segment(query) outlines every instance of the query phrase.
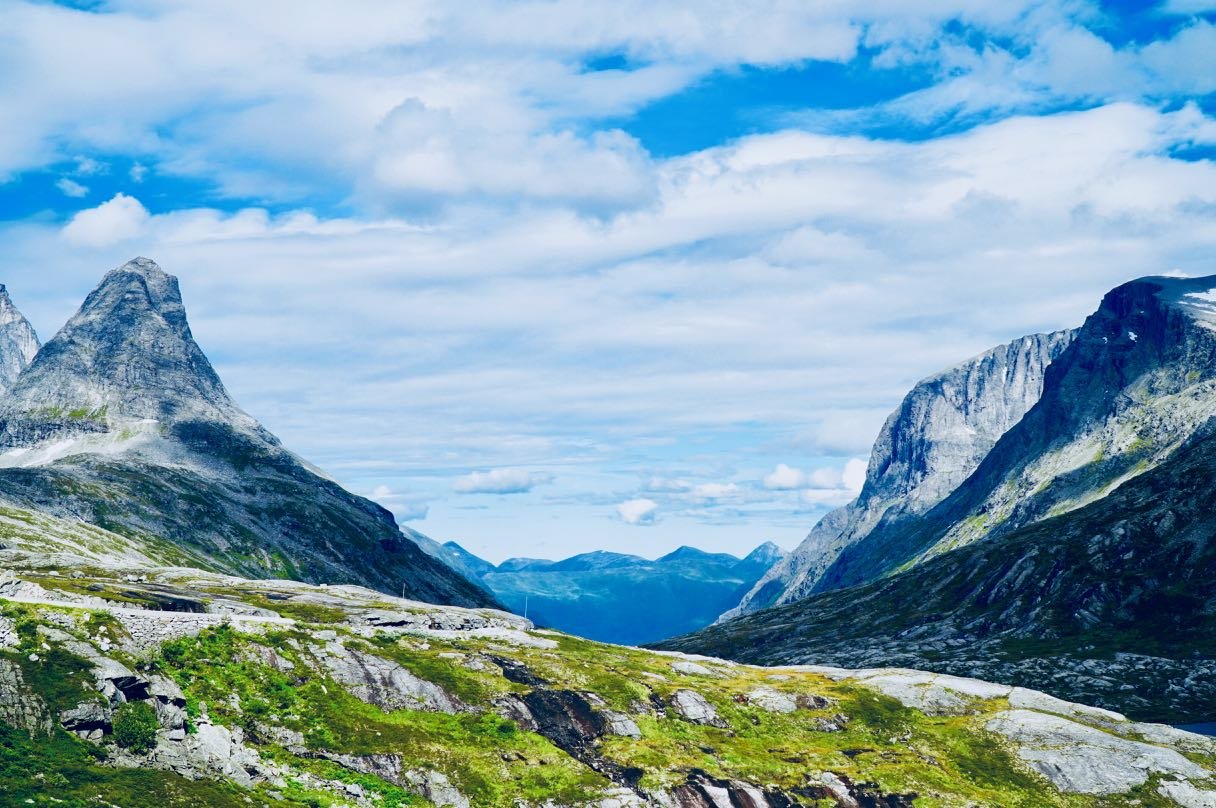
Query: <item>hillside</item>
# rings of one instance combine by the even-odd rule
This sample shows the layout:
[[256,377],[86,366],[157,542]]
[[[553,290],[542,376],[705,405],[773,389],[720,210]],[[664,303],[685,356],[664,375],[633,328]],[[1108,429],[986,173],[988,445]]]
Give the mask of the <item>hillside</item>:
[[974,676],[1037,688],[1058,696],[1112,708],[1143,718],[1181,723],[1207,721],[1216,711],[1216,521],[1209,504],[1216,498],[1216,435],[1195,440],[1162,465],[1127,482],[1096,503],[999,537],[944,553],[900,573],[867,584],[819,594],[790,605],[762,611],[665,643],[666,647],[765,664],[899,665]]
[[824,806],[1044,806],[1203,805],[1215,797],[1216,741],[1165,727],[1131,722],[1116,714],[1062,702],[1032,691],[903,670],[770,669],[595,643],[546,630],[508,614],[403,601],[361,588],[250,580],[181,568],[118,564],[11,549],[0,555],[0,718],[0,792],[13,804],[163,808],[174,806],[475,806],[487,808],[526,806],[820,808]]

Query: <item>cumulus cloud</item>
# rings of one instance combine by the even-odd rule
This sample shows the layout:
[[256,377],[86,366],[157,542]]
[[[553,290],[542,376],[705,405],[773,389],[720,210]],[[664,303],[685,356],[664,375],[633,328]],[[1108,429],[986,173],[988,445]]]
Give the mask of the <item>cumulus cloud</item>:
[[619,504],[616,509],[617,514],[621,520],[630,525],[648,525],[653,524],[656,518],[659,505],[653,500],[645,498],[637,498],[628,500]]
[[859,493],[864,483],[867,467],[866,462],[858,458],[850,458],[842,468],[824,467],[808,472],[793,468],[784,463],[780,463],[761,479],[763,488],[775,491],[802,490],[804,501],[811,503],[834,503],[851,499]]
[[808,475],[802,471],[791,467],[783,463],[779,463],[773,471],[763,477],[762,483],[765,488],[773,490],[794,490],[806,487],[808,483]]
[[460,493],[478,493],[511,494],[526,493],[536,486],[552,481],[552,476],[519,468],[499,468],[484,472],[473,472],[457,479],[452,489]]
[[867,462],[856,457],[846,462],[841,474],[841,481],[845,489],[855,495],[861,492],[866,478]]
[[130,240],[142,234],[150,219],[149,213],[138,199],[118,192],[113,198],[97,207],[77,212],[63,228],[62,235],[70,244],[88,247],[106,247]]
[[[522,498],[494,503],[552,542],[624,540],[603,511],[632,496],[655,504],[666,532],[686,523],[696,544],[730,519],[773,534],[804,535],[809,509],[847,501],[862,481],[861,461],[887,415],[915,380],[1022,333],[1076,325],[1115,283],[1167,269],[1206,275],[1216,242],[1216,165],[1187,157],[1216,144],[1216,121],[1199,106],[1165,95],[1210,87],[1211,25],[1192,20],[1157,43],[1112,46],[1085,33],[1085,4],[965,2],[841,4],[537,3],[353,3],[337,28],[308,3],[285,16],[262,4],[115,4],[102,14],[18,1],[4,8],[12,55],[0,67],[0,108],[15,111],[0,129],[0,177],[40,166],[71,166],[77,154],[114,155],[150,168],[139,196],[152,200],[153,178],[198,177],[224,194],[267,201],[268,209],[177,209],[154,215],[122,193],[58,226],[41,220],[6,224],[0,271],[42,331],[53,332],[107,267],[140,252],[180,275],[194,331],[238,399],[292,446],[364,491],[383,481],[434,497],[427,524],[482,544],[501,536],[501,519],[474,519],[477,499],[451,497],[453,480],[475,468],[560,470],[546,498],[561,502],[562,520],[522,511]],[[782,117],[789,129],[742,138],[689,154],[659,158],[617,127],[637,110],[738,64],[803,65],[806,59],[849,60],[863,40],[869,59],[931,77],[928,90],[865,109]],[[866,136],[872,125],[910,122],[950,135],[907,139]],[[619,55],[620,69],[590,70],[589,59]],[[341,218],[313,206],[341,199]],[[487,481],[507,489],[536,479]],[[145,178],[137,169],[108,183]]]

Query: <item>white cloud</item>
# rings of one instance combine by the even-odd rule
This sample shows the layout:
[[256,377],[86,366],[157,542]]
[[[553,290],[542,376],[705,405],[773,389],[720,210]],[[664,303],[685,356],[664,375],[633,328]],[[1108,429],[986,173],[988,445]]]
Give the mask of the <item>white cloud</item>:
[[780,463],[768,474],[762,478],[762,487],[774,491],[784,491],[799,490],[802,501],[808,504],[833,506],[843,504],[855,498],[864,484],[868,463],[858,458],[852,458],[845,462],[843,468],[822,467],[808,473]]
[[133,239],[143,233],[150,219],[149,211],[135,198],[118,192],[113,198],[97,207],[77,212],[63,228],[62,235],[71,244],[88,247],[106,247]]
[[867,462],[858,458],[853,458],[846,462],[841,475],[841,479],[844,489],[855,495],[861,492],[866,478]]
[[499,468],[484,472],[473,472],[457,479],[452,489],[460,493],[480,493],[509,494],[526,493],[536,486],[552,481],[552,476],[519,468]]
[[783,463],[779,463],[772,472],[764,476],[762,483],[765,488],[773,490],[795,490],[807,487],[809,479],[805,472],[793,468]]
[[144,165],[140,163],[135,163],[129,170],[128,175],[132,182],[137,183],[142,183],[147,176],[149,169]]
[[650,499],[642,498],[637,498],[620,503],[616,509],[619,518],[626,523],[632,525],[648,525],[653,523],[657,515],[658,503]]
[[715,500],[730,497],[740,492],[739,486],[733,483],[706,483],[696,485],[690,490],[694,498]]
[[829,489],[807,489],[802,491],[800,495],[803,501],[808,505],[819,507],[836,507],[846,504],[854,499],[855,495],[849,491],[837,488]]
[[1186,15],[1216,12],[1216,2],[1213,0],[1167,0],[1162,4],[1161,9],[1167,13]]
[[87,195],[89,191],[88,187],[76,182],[69,178],[63,177],[56,181],[56,186],[64,195],[74,198],[81,198]]
[[82,176],[90,176],[109,173],[109,165],[103,162],[87,156],[80,156],[76,158],[76,163],[75,174]]

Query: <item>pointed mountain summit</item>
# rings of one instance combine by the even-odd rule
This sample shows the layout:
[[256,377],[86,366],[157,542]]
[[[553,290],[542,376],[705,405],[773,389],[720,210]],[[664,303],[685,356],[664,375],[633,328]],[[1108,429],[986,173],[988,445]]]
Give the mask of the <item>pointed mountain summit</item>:
[[197,420],[229,424],[276,446],[278,442],[236,406],[190,332],[177,280],[147,258],[137,258],[107,274],[65,326],[40,350],[0,406],[0,448],[21,446],[40,439],[111,431],[113,424],[155,422],[162,426]]
[[11,301],[6,286],[0,283],[0,394],[10,389],[20,373],[29,365],[40,347],[39,340],[32,326]]
[[493,604],[493,597],[404,537],[389,512],[315,472],[235,404],[190,332],[177,280],[148,259],[138,258],[108,273],[66,325],[38,353],[0,403],[0,496],[17,505],[89,522],[146,543],[149,555],[164,563],[187,564],[254,577],[287,577],[311,582],[355,583],[427,601],[476,606]]

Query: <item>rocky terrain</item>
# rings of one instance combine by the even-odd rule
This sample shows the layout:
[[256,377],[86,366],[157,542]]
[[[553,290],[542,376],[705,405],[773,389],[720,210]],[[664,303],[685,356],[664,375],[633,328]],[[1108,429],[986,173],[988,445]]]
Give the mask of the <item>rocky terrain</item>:
[[[68,323],[35,356],[0,400],[0,499],[29,510],[81,520],[129,537],[166,561],[260,577],[284,577],[317,582],[353,582],[430,601],[471,605],[495,605],[492,595],[406,541],[388,510],[348,491],[283,448],[278,440],[235,404],[191,334],[176,279],[147,259],[136,259],[107,274]],[[0,350],[8,330],[25,321],[5,310],[6,298],[0,301],[0,321],[7,315],[12,323],[0,327]],[[9,350],[0,366],[18,361]]]
[[[546,630],[508,613],[410,602],[359,587],[250,580],[187,568],[97,560],[62,552],[0,550],[0,792],[8,804],[151,806],[564,806],[702,808],[779,808],[837,806],[1210,806],[1216,798],[1216,741],[1016,687],[899,669],[757,668],[715,659],[605,645]],[[45,516],[40,526],[65,535],[78,528]],[[105,542],[106,532],[91,527],[94,543]]]
[[559,561],[532,559],[509,559],[496,567],[451,542],[435,551],[468,576],[482,583],[509,609],[519,614],[526,612],[535,623],[592,639],[623,644],[642,644],[693,631],[712,623],[725,607],[735,603],[784,553],[773,543],[762,544],[742,559],[723,553],[710,553],[686,546],[653,561],[634,555],[600,551],[582,554]]
[[1072,330],[1027,336],[996,348],[916,384],[886,421],[874,445],[862,490],[857,500],[826,515],[799,546],[768,571],[736,606],[721,615],[722,621],[769,606],[795,602],[815,590],[825,574],[846,548],[859,542],[881,525],[885,529],[925,513],[949,494],[972,473],[1004,433],[1020,421],[1041,396],[1046,369],[1074,339]]

